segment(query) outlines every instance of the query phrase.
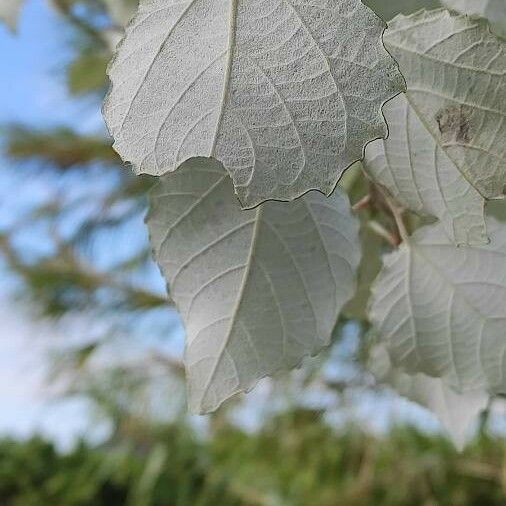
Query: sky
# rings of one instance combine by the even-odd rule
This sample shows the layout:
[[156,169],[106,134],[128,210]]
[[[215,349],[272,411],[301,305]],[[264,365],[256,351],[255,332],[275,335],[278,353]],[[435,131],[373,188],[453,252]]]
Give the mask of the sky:
[[[12,297],[11,280],[6,272],[0,268],[0,433],[25,437],[35,432],[45,434],[63,447],[69,447],[77,436],[92,433],[88,404],[84,399],[56,400],[47,383],[49,354],[55,342],[62,342],[68,330],[46,322],[35,321],[29,310]],[[64,53],[66,32],[55,13],[51,11],[44,0],[29,0],[23,9],[17,33],[13,35],[0,23],[0,125],[12,122],[26,123],[38,127],[67,124],[83,132],[104,129],[99,109],[90,107],[86,100],[79,101],[67,98],[61,68],[69,55]],[[19,185],[18,177],[7,160],[0,158],[0,227],[8,226],[23,210],[37,201],[43,201],[53,191],[45,178],[32,173],[23,182],[22,193],[11,191]]]
[[[70,57],[65,51],[66,46],[65,41],[70,35],[56,13],[49,8],[45,0],[28,0],[23,8],[16,35],[11,34],[4,26],[0,27],[0,110],[0,122],[11,121],[26,122],[36,126],[69,124],[81,131],[89,131],[104,128],[99,109],[89,108],[87,100],[77,101],[66,96],[63,69],[64,62]],[[74,121],[77,116],[79,121]]]

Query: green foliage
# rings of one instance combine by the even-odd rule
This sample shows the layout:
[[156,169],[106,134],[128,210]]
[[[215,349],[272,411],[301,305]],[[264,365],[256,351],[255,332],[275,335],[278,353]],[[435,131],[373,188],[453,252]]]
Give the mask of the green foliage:
[[213,444],[219,463],[244,486],[263,493],[263,504],[280,504],[294,506],[313,504],[328,506],[343,504],[351,506],[373,505],[404,506],[427,504],[459,506],[479,504],[496,505],[502,504],[506,498],[501,486],[502,448],[485,438],[461,455],[457,454],[450,444],[441,437],[427,435],[410,428],[396,428],[385,437],[375,438],[351,427],[338,434],[320,421],[319,413],[311,411],[297,411],[286,413],[275,419],[255,436],[250,436],[240,431],[231,434],[228,429],[215,437]]
[[81,135],[67,127],[63,127],[46,130],[37,130],[21,125],[11,125],[8,130],[6,154],[15,160],[26,161],[36,159],[57,168],[63,170],[76,166],[85,166],[93,162],[118,163],[118,158],[107,141],[103,137]]
[[[221,504],[231,506],[241,504],[225,491],[224,482],[207,483],[205,453],[195,440],[182,429],[175,427],[158,436],[158,440],[153,448],[148,447],[151,441],[138,442],[136,447],[127,447],[109,451],[103,448],[92,448],[83,443],[70,452],[62,455],[58,453],[52,444],[38,438],[23,442],[7,440],[0,443],[0,503],[4,506],[120,506],[126,505],[139,506],[192,505]],[[146,474],[154,456],[162,447],[164,457],[162,465],[151,478]]]
[[107,87],[107,82],[105,76],[105,72],[109,59],[109,55],[92,54],[81,54],[69,65],[67,73],[68,83],[68,89],[72,94],[77,95],[103,90]]
[[229,425],[219,427],[211,439],[200,439],[180,423],[163,427],[132,426],[120,445],[105,444],[96,448],[83,443],[72,451],[61,454],[49,443],[37,438],[24,442],[0,441],[0,503],[4,506],[263,506],[306,506],[311,503],[320,506],[412,506],[435,504],[442,506],[501,505],[506,501],[506,485],[504,478],[503,444],[483,436],[462,454],[456,453],[450,443],[438,436],[431,436],[407,427],[394,429],[386,436],[374,437],[351,427],[336,433],[323,422],[319,412],[301,410],[282,414],[274,418],[257,433],[248,433]]

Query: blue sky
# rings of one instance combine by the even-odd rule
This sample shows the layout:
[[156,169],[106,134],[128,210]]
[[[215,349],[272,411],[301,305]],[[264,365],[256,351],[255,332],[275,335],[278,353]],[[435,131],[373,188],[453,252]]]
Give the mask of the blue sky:
[[[104,129],[99,107],[91,107],[88,100],[75,100],[66,96],[62,66],[68,58],[66,39],[69,35],[56,15],[44,0],[28,0],[23,10],[17,32],[14,36],[0,24],[0,124],[19,122],[38,127],[67,124],[81,131],[95,131]],[[47,387],[48,356],[54,343],[63,340],[63,332],[59,327],[35,321],[28,311],[12,298],[10,276],[0,267],[0,389],[0,433],[26,436],[34,432],[41,432],[53,438],[62,446],[69,446],[76,436],[89,431],[89,405],[83,400],[54,401],[52,390]],[[32,173],[23,181],[22,192],[12,191],[19,186],[19,176],[7,160],[0,158],[0,227],[9,226],[21,212],[36,202],[45,200],[53,190],[46,178]]]
[[[65,91],[64,75],[62,70],[64,63],[70,56],[65,43],[70,36],[65,26],[44,0],[28,0],[24,6],[15,37],[4,26],[0,27],[0,110],[0,122],[17,121],[43,126],[66,123],[82,131],[88,131],[102,128],[100,111],[89,107],[89,102],[72,100],[67,97]],[[74,121],[77,116],[80,121]]]

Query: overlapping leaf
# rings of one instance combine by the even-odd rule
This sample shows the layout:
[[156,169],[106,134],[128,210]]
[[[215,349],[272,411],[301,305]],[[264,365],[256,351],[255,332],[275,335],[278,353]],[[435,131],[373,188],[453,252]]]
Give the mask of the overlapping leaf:
[[489,20],[495,32],[501,36],[506,36],[506,2],[503,0],[442,0],[443,5],[444,4],[449,8],[464,14],[479,16]]
[[462,450],[468,440],[470,428],[476,421],[481,412],[487,407],[490,396],[482,389],[474,390],[462,393],[457,392],[443,380],[439,378],[435,378],[419,373],[412,376],[392,367],[387,350],[380,344],[371,350],[370,364],[371,372],[376,376],[378,380],[389,385],[402,396],[425,407],[434,413],[446,430],[457,449]]
[[112,88],[104,107],[105,118],[115,141],[115,147],[125,160],[132,163],[136,172],[158,175],[174,170],[185,160],[195,156],[211,156],[221,161],[233,179],[236,192],[245,207],[252,207],[268,199],[291,200],[314,188],[329,195],[343,171],[353,162],[362,157],[364,146],[372,140],[386,135],[386,127],[381,112],[382,105],[405,87],[394,61],[382,45],[383,22],[358,0],[144,0],[135,19],[130,25],[109,72]]
[[[385,34],[385,45],[397,60],[407,82],[408,88],[406,98],[410,107],[438,146],[464,177],[484,198],[495,198],[503,196],[506,183],[506,72],[506,42],[492,35],[485,22],[458,15],[454,15],[444,10],[423,11],[408,17],[399,16],[393,20]],[[404,155],[418,156],[415,145],[408,148]],[[415,179],[409,174],[410,167],[409,163],[406,168],[407,178]],[[434,213],[437,209],[425,210]],[[450,190],[454,199],[454,190]]]
[[437,377],[445,377],[458,391],[485,388],[491,393],[506,393],[506,225],[491,220],[487,223],[491,239],[490,244],[478,247],[456,247],[449,241],[441,224],[423,228],[416,232],[412,239],[395,252],[385,258],[383,268],[374,286],[369,314],[374,327],[387,347],[394,364],[401,366],[410,373],[420,372]]
[[315,354],[328,343],[340,309],[353,296],[356,269],[360,258],[357,220],[351,216],[348,199],[339,191],[327,199],[319,192],[312,192],[291,203],[270,202],[250,211],[242,211],[233,192],[231,180],[221,165],[208,159],[194,159],[187,162],[176,172],[163,177],[151,196],[151,210],[147,220],[156,257],[180,311],[186,327],[187,343],[185,360],[188,374],[190,409],[196,412],[211,412],[234,393],[251,389],[260,378],[297,365],[305,355]]
[[373,179],[387,189],[401,205],[423,215],[432,215],[440,219],[449,237],[457,244],[481,244],[487,241],[484,213],[484,200],[478,192],[462,175],[455,164],[425,126],[403,94],[385,105],[384,111],[389,127],[390,134],[388,139],[376,141],[367,146],[364,167]]

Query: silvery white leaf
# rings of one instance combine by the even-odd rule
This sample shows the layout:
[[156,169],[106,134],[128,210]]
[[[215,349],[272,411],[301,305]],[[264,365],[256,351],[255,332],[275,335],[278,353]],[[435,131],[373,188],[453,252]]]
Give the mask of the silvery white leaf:
[[479,16],[489,20],[494,31],[501,36],[506,36],[506,4],[505,0],[442,0],[442,3],[446,5],[449,8],[464,14]]
[[441,224],[429,226],[418,230],[411,239],[384,259],[384,266],[373,287],[369,313],[370,320],[389,352],[394,364],[402,367],[410,374],[419,372],[436,377],[444,377],[459,391],[484,388],[491,394],[506,392],[506,225],[489,219],[487,224],[491,240],[490,244],[477,247],[455,247],[447,237]]
[[16,30],[19,14],[25,0],[0,0],[0,21],[3,21],[12,31]]
[[360,259],[357,219],[352,217],[348,199],[338,190],[328,199],[318,192],[312,192],[291,203],[269,202],[251,211],[242,211],[232,189],[232,182],[220,163],[207,159],[191,159],[175,172],[162,178],[150,197],[151,208],[147,221],[155,254],[185,324],[187,339],[185,359],[188,377],[190,410],[202,413],[214,410],[226,399],[238,392],[250,390],[261,377],[298,366],[304,356],[315,354],[328,344],[340,309],[353,294],[355,286],[355,272]]
[[506,92],[506,41],[493,36],[484,22],[459,15],[454,15],[444,10],[423,11],[407,17],[399,16],[392,21],[384,37],[386,47],[397,60],[409,86],[406,97],[410,105],[435,141],[455,165],[468,182],[485,198],[502,198],[506,183]]
[[381,111],[382,104],[404,89],[404,82],[395,63],[382,45],[383,22],[358,0],[170,0],[143,0],[109,69],[112,87],[104,106],[104,115],[118,151],[124,160],[132,163],[136,172],[160,175],[175,169],[184,161],[194,156],[209,156],[221,161],[231,176],[237,193],[243,205],[250,208],[267,199],[292,200],[311,189],[318,189],[329,195],[344,170],[363,155],[364,145],[388,133]]
[[468,441],[470,428],[488,404],[490,396],[482,389],[475,390],[459,393],[440,378],[435,378],[419,373],[414,375],[410,375],[392,366],[387,351],[383,345],[377,345],[371,351],[370,364],[371,372],[376,376],[378,380],[389,385],[402,396],[425,407],[436,415],[452,441],[460,452]]
[[400,95],[384,106],[384,113],[388,123],[390,135],[388,139],[375,141],[367,147],[364,165],[366,172],[378,183],[385,187],[389,192],[401,205],[422,215],[431,215],[439,218],[451,240],[457,244],[481,244],[487,242],[484,214],[484,200],[462,175],[455,164],[425,126],[404,95]]

